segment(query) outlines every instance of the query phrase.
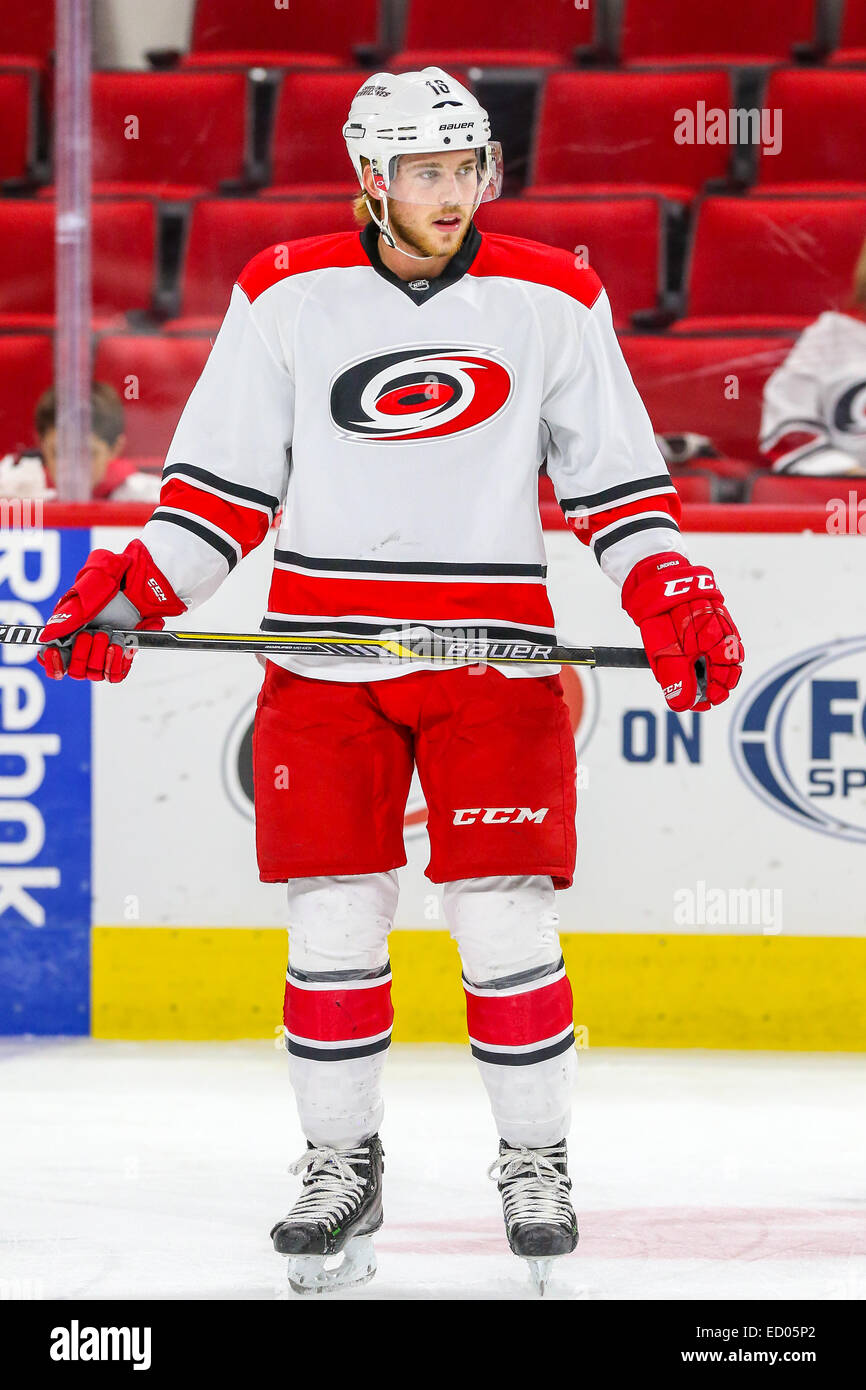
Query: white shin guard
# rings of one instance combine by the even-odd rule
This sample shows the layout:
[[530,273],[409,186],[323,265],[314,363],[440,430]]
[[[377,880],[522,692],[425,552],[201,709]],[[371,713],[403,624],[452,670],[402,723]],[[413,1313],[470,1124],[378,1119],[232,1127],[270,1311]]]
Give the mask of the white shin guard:
[[[471,1036],[474,1016],[496,1035],[498,1016],[501,1020],[499,1036],[486,1043],[471,1042],[501,1138],[512,1144],[537,1147],[555,1144],[568,1134],[576,1063],[571,1027],[570,991],[562,967],[554,889],[549,876],[513,876],[452,881],[444,886],[445,918],[461,952]],[[534,1007],[538,1016],[530,1045],[515,1028]],[[553,1019],[551,1038],[543,1037],[547,1017]]]
[[[300,975],[311,990],[361,987],[388,963],[387,939],[396,910],[398,887],[396,871],[366,875],[293,879],[288,884],[290,970]],[[327,1051],[314,1058],[289,1050],[289,1071],[303,1133],[312,1144],[344,1148],[354,1146],[378,1131],[384,1114],[381,1087],[386,1050],[329,1060]]]
[[[556,994],[559,1024],[566,1019],[562,990],[567,987],[562,968],[554,890],[549,876],[520,876],[459,880],[443,885],[445,917],[460,950],[471,1013],[473,999],[484,999],[488,1012],[502,1004],[503,1034],[487,1046],[473,1048],[501,1138],[512,1144],[539,1147],[556,1143],[568,1133],[576,1060],[567,1027],[555,1027],[555,1036],[528,1045],[511,1041],[509,1004],[520,995],[523,1015],[534,1001]],[[288,883],[290,966],[306,989],[323,991],[362,987],[388,964],[387,938],[396,912],[398,884],[396,871],[366,875],[294,879]],[[327,1050],[311,1057],[301,1048],[289,1052],[289,1069],[303,1132],[313,1144],[349,1148],[379,1130],[383,1112],[381,1084],[386,1051],[330,1059]]]

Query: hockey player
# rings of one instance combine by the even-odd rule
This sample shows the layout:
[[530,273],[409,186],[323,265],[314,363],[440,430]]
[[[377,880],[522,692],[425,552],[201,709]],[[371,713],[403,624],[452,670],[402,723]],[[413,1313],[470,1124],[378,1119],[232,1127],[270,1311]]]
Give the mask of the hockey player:
[[764,391],[760,446],[775,472],[815,476],[863,475],[866,471],[866,245],[864,241],[854,275],[852,299],[847,311],[825,311],[801,334],[785,361],[767,380]]
[[[537,498],[538,467],[545,459],[566,519],[622,594],[672,710],[704,710],[725,700],[739,678],[742,648],[712,573],[685,558],[676,494],[614,336],[608,300],[596,276],[565,252],[509,236],[481,236],[472,221],[479,202],[499,195],[502,164],[485,112],[470,92],[437,67],[398,76],[378,72],[360,87],[343,131],[370,218],[362,232],[317,237],[264,250],[239,275],[225,320],[168,451],[160,507],[123,555],[95,551],[43,631],[68,646],[42,650],[48,673],[119,681],[130,669],[110,627],[158,627],[208,597],[282,512],[264,632],[377,635],[405,627],[467,629],[493,637],[549,640],[554,632]],[[462,954],[469,1034],[500,1135],[496,1175],[510,1246],[531,1265],[542,1290],[551,1259],[574,1250],[578,1237],[565,1149],[574,1062],[572,999],[556,930],[555,891],[571,884],[575,859],[575,749],[556,667],[407,666],[349,658],[271,658],[258,701],[254,746],[258,863],[263,881],[288,881],[289,954],[284,1016],[290,1073],[309,1150],[294,1167],[303,1176],[301,1196],[271,1233],[296,1290],[318,1290],[365,1280],[376,1267],[369,1237],[382,1222],[381,1076],[392,1023],[387,939],[397,904],[397,868],[406,862],[401,826],[414,763],[427,797],[431,856],[426,875],[442,888],[445,916]],[[273,775],[287,763],[290,787]]]

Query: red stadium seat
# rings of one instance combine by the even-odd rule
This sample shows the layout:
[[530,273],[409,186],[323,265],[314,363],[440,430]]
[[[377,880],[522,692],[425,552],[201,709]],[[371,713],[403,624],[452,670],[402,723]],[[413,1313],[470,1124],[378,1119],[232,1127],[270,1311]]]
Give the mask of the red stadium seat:
[[625,0],[619,36],[619,55],[624,63],[696,63],[767,64],[789,59],[796,44],[810,44],[814,36],[816,0],[726,0],[719,4],[696,4],[694,0]]
[[866,0],[845,0],[843,19],[839,41],[839,47],[829,60],[835,64],[866,64]]
[[572,0],[544,0],[544,5],[534,6],[525,0],[476,0],[469,6],[462,0],[409,0],[403,51],[395,56],[391,65],[396,70],[421,69],[429,65],[443,66],[450,71],[451,65],[555,66],[571,61],[575,48],[592,43],[595,6],[578,8]]
[[241,179],[244,172],[247,122],[247,85],[243,73],[122,73],[96,73],[92,80],[93,169],[94,193],[157,193],[166,198],[184,198],[218,188],[222,181]]
[[710,473],[700,472],[692,473],[677,473],[673,475],[673,480],[681,502],[685,504],[703,504],[712,503],[715,499],[715,481]]
[[25,71],[1,71],[0,76],[0,179],[19,179],[25,176],[31,165],[34,147],[33,143],[35,124],[35,88],[34,73]]
[[526,238],[570,250],[585,258],[601,277],[610,298],[617,326],[628,326],[632,312],[656,308],[664,279],[661,200],[650,196],[618,199],[542,200],[501,199],[481,206],[476,215],[478,229]]
[[[125,311],[149,309],[153,293],[156,238],[155,206],[152,202],[126,200],[93,203],[93,261],[92,274],[94,323],[101,325],[124,319]],[[55,309],[55,207],[49,201],[9,199],[0,201],[0,263],[15,270],[0,279],[0,327],[53,326]]]
[[44,66],[54,45],[55,0],[27,0],[21,4],[4,4],[0,31],[0,67],[19,66],[23,63]]
[[40,395],[53,382],[53,351],[51,336],[45,333],[30,335],[0,335],[0,456],[35,446],[35,437],[33,420],[35,405]]
[[775,71],[771,76],[763,103],[763,107],[781,111],[782,140],[779,152],[772,155],[761,149],[758,176],[759,192],[778,193],[824,193],[866,192],[866,72],[815,71],[804,68]]
[[379,39],[379,0],[352,0],[351,4],[332,4],[324,7],[321,0],[293,0],[288,4],[278,6],[269,0],[196,0],[190,51],[183,60],[184,65],[229,66],[336,66],[355,62],[355,46],[376,47]]
[[[748,498],[751,504],[789,505],[822,504],[841,500],[847,512],[849,503],[849,493],[854,493],[854,534],[864,534],[859,529],[856,502],[866,498],[866,478],[854,476],[826,477],[804,477],[768,474],[754,478]],[[866,530],[866,516],[863,520]]]
[[674,325],[674,332],[701,333],[803,328],[822,311],[848,305],[854,267],[866,232],[866,196],[830,198],[708,198],[699,206],[687,280],[687,316]]
[[677,111],[694,111],[698,101],[727,110],[731,103],[730,78],[725,70],[644,74],[605,73],[586,71],[553,74],[547,79],[537,128],[534,167],[528,196],[621,193],[627,191],[656,192],[675,200],[689,201],[708,179],[722,179],[727,175],[731,156],[730,146],[676,142]]
[[285,74],[280,92],[273,128],[271,182],[275,187],[270,191],[280,194],[288,192],[307,196],[357,192],[358,185],[341,132],[352,100],[360,85],[358,73],[294,73]]
[[221,319],[227,307],[233,284],[249,259],[269,246],[305,237],[354,229],[351,201],[343,199],[303,202],[280,202],[268,200],[215,200],[203,199],[193,208],[182,291],[183,326],[192,318],[210,327]]
[[204,366],[210,350],[211,340],[206,336],[185,337],[179,336],[120,334],[102,337],[97,344],[94,366],[94,379],[114,386],[124,403],[125,429],[127,440],[125,455],[131,459],[149,456],[164,458],[184,405]]
[[[793,339],[789,337],[729,337],[682,338],[625,334],[619,339],[632,376],[658,433],[673,434],[692,432],[707,436],[721,453],[736,459],[759,460],[758,441],[764,382],[789,353]],[[697,460],[695,467],[715,471],[715,460]]]

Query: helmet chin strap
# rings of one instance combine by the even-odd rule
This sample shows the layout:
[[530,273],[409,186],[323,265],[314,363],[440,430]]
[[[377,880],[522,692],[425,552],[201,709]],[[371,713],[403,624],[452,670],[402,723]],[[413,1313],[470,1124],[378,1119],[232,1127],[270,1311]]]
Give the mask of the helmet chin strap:
[[421,256],[411,253],[397,246],[390,228],[387,197],[381,194],[379,199],[384,209],[384,215],[381,220],[373,210],[369,196],[365,195],[365,204],[372,219],[379,228],[387,244],[406,258],[424,261],[438,258],[430,255]]
[[[381,220],[374,212],[369,195],[364,187],[362,178],[362,189],[366,206],[371,218],[378,227],[388,246],[410,259],[424,261],[438,258],[431,255],[417,255],[397,246],[389,222],[388,200],[385,193],[380,192],[378,199],[383,209],[383,216]],[[481,203],[485,191],[491,179],[490,154],[490,146],[485,147],[483,175],[474,203],[471,216],[473,217]]]

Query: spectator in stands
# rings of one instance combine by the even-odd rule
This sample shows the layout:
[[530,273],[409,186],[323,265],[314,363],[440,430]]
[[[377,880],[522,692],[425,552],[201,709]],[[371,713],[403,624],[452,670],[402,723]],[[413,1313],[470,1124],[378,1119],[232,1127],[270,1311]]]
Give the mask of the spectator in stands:
[[[122,458],[125,442],[123,406],[118,393],[108,383],[94,382],[91,394],[91,430],[90,437],[92,496],[94,500],[154,502],[158,500],[161,482],[159,476],[140,472],[132,461]],[[56,496],[55,480],[57,451],[56,392],[51,386],[40,397],[35,410],[35,427],[39,448],[16,455],[10,454],[0,460],[0,496],[52,499]]]
[[864,241],[855,270],[851,305],[846,312],[827,311],[803,331],[783,364],[766,380],[759,446],[775,472],[816,476],[838,476],[866,473],[866,245]]

